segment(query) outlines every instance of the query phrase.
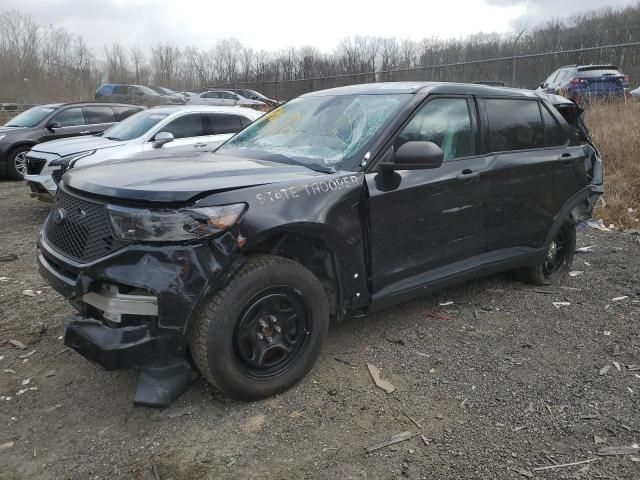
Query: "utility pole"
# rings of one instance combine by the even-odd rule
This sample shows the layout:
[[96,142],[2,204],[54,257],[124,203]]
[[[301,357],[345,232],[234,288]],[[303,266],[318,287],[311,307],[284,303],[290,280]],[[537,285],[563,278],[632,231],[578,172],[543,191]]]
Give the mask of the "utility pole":
[[526,30],[526,25],[519,33],[516,37],[513,43],[512,48],[512,74],[511,87],[516,88],[516,47],[517,43],[522,36]]

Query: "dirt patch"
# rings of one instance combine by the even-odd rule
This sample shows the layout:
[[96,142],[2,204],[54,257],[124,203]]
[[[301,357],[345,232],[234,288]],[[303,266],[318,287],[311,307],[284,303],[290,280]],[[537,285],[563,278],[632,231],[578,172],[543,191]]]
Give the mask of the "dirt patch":
[[[253,403],[229,402],[201,379],[167,411],[133,408],[134,372],[103,372],[63,346],[61,338],[71,308],[37,275],[35,239],[49,207],[30,198],[23,182],[0,182],[0,203],[3,207],[0,234],[0,255],[15,254],[17,259],[0,261],[0,479],[154,479],[154,468],[161,479],[418,478],[640,478],[639,454],[599,457],[596,451],[605,446],[630,446],[640,441],[640,371],[633,370],[640,362],[640,246],[637,235],[581,230],[578,239],[579,246],[595,245],[592,253],[575,255],[574,270],[584,272],[566,280],[562,287],[535,288],[513,281],[508,273],[476,280],[382,312],[334,325],[317,366],[298,386],[271,399]],[[375,386],[366,364],[375,365],[396,389],[390,394]],[[416,436],[366,455],[364,450],[407,430]],[[535,467],[576,462],[593,458],[595,462],[536,472]],[[12,338],[25,344],[24,351],[6,342]]]

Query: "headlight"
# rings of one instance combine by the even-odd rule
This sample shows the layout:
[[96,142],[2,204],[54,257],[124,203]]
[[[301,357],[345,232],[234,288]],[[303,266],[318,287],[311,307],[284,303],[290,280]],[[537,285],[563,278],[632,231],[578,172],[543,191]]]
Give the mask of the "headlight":
[[78,160],[91,155],[95,154],[96,150],[91,150],[62,157],[58,159],[51,161],[52,162],[48,165],[52,167],[61,166],[63,170],[66,170],[73,167],[73,166]]
[[1,134],[0,136],[0,140],[1,140],[6,137],[6,134]]
[[163,242],[186,241],[215,235],[233,226],[240,218],[248,205],[241,203],[228,205],[197,208],[187,208],[175,210],[169,209],[140,209],[109,205],[107,209],[116,238],[128,240]]

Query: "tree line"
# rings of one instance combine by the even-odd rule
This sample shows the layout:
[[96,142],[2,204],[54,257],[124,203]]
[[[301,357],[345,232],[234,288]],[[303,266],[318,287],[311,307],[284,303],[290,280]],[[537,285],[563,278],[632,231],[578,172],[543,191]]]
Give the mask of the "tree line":
[[[462,81],[502,81],[509,85],[513,76],[512,56],[571,50],[597,46],[640,41],[640,5],[618,9],[603,9],[549,22],[536,28],[523,25],[511,34],[475,34],[459,40],[446,40],[430,37],[417,41],[376,36],[356,36],[340,39],[333,51],[325,53],[312,46],[298,46],[276,51],[257,50],[243,45],[235,38],[219,39],[210,48],[182,47],[170,42],[159,42],[146,51],[136,45],[127,46],[111,41],[97,51],[88,47],[83,38],[62,28],[40,26],[32,16],[13,10],[0,12],[0,102],[18,102],[31,103],[92,98],[96,88],[102,83],[154,84],[180,90],[191,90],[212,85],[256,88],[273,97],[288,98],[312,90],[368,81],[427,80]],[[521,58],[516,61],[516,86],[533,88],[560,65],[576,63],[616,63],[630,76],[634,85],[640,81],[640,46],[577,53]],[[502,57],[499,61],[458,64]],[[438,65],[450,65],[438,68],[420,68]]]

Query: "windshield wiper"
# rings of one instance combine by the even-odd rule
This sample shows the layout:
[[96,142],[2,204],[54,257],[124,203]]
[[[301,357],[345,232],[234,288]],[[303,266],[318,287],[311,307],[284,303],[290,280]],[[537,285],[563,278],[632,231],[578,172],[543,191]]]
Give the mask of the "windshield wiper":
[[108,136],[104,137],[104,138],[110,139],[109,140],[117,141],[121,141],[121,139],[117,137]]
[[7,124],[4,126],[9,127],[13,127],[22,128],[26,128],[20,125],[11,124]]
[[292,158],[282,154],[271,154],[277,157],[277,161],[275,158],[273,161],[280,163],[303,166],[304,167],[318,172],[325,173],[336,173],[336,169],[334,167],[316,163],[309,163],[301,161],[296,160]]

